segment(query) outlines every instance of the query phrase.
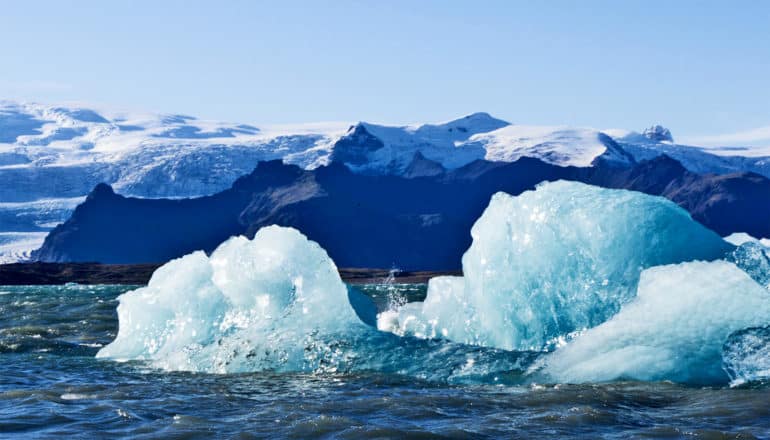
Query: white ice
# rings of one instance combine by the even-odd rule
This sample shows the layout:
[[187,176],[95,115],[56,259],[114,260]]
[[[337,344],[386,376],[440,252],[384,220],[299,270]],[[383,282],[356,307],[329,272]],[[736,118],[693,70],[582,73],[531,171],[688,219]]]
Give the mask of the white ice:
[[692,262],[651,268],[642,273],[636,298],[608,321],[585,332],[549,356],[545,372],[551,379],[558,382],[594,382],[620,379],[649,380],[668,380],[693,383],[725,382],[726,377],[722,364],[722,347],[732,333],[751,327],[770,324],[770,295],[744,272],[732,264],[724,261],[709,262]]

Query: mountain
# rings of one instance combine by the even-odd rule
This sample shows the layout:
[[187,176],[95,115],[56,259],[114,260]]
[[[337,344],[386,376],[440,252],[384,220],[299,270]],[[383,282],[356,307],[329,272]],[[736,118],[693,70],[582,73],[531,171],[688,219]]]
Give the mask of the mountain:
[[[336,162],[309,171],[277,161],[261,162],[252,173],[237,180],[230,189],[207,197],[173,200],[132,198],[115,194],[107,184],[98,185],[68,221],[54,229],[34,256],[41,261],[64,262],[138,263],[161,262],[200,249],[210,251],[229,236],[241,234],[251,237],[260,227],[273,224],[295,227],[323,246],[341,267],[398,267],[409,270],[453,270],[459,268],[461,256],[470,244],[470,227],[485,208],[492,194],[499,191],[517,195],[540,182],[567,179],[613,188],[624,188],[667,197],[689,210],[695,219],[723,235],[743,230],[756,237],[770,236],[770,178],[750,173],[723,175],[697,175],[666,155],[625,168],[603,164],[591,167],[557,166],[538,159],[524,157],[510,163],[477,160],[462,167],[427,176],[410,178],[393,175],[375,175],[356,173]],[[414,161],[425,162],[425,158],[416,157]]]
[[510,162],[529,156],[553,165],[587,167],[595,165],[629,167],[640,161],[666,154],[682,163],[690,172],[723,174],[750,171],[770,177],[770,160],[765,156],[752,157],[752,150],[709,149],[675,145],[670,131],[657,125],[641,134],[627,131],[563,127],[542,127],[511,124],[482,112],[439,124],[389,126],[365,122],[259,126],[202,120],[186,115],[111,111],[71,105],[61,106],[0,101],[0,263],[25,259],[52,227],[66,220],[95,185],[104,182],[123,195],[145,198],[179,198],[211,195],[229,188],[238,177],[249,174],[260,161],[279,159],[308,171],[338,161],[357,174],[423,177],[458,169],[479,160]]

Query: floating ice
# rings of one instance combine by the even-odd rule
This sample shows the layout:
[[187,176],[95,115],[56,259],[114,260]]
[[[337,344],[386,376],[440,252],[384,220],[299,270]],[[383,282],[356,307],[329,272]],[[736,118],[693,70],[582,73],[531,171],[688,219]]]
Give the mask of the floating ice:
[[537,189],[514,197],[501,193],[494,195],[489,206],[472,228],[473,243],[463,258],[464,278],[441,277],[430,280],[427,298],[422,305],[411,304],[399,311],[398,322],[382,323],[381,328],[388,328],[398,333],[430,338],[439,337],[458,342],[514,350],[547,350],[563,341],[570,333],[600,324],[612,316],[635,295],[640,272],[647,267],[699,259],[712,260],[721,257],[734,247],[692,219],[688,213],[668,200],[635,192],[599,188],[579,183],[559,181],[540,185]]
[[259,371],[341,372],[367,370],[408,375],[422,379],[451,382],[519,382],[534,355],[401,337],[375,330],[376,308],[370,299],[355,289],[344,285],[333,262],[322,248],[294,229],[272,226],[261,229],[252,240],[237,236],[224,243],[208,257],[200,251],[168,263],[157,270],[147,286],[121,295],[118,308],[119,326],[118,338],[98,352],[97,357],[121,360],[145,360],[157,368],[220,373]]
[[739,385],[749,382],[770,379],[770,326],[752,328],[739,331],[729,337],[723,348],[723,357],[724,367],[731,380],[731,385]]
[[750,240],[746,241],[735,249],[735,250],[728,254],[726,259],[734,263],[760,284],[766,288],[770,289],[770,250],[759,242]]
[[736,246],[739,246],[746,243],[751,242],[757,243],[765,247],[770,246],[770,239],[762,238],[764,239],[758,239],[746,233],[738,232],[739,233],[734,233],[724,237],[724,240]]
[[[733,264],[723,261],[710,262],[693,262],[652,268],[644,271],[641,275],[637,297],[610,320],[585,332],[547,357],[545,371],[550,378],[562,382],[610,381],[615,379],[660,380],[694,383],[722,383],[728,379],[722,367],[722,346],[731,334],[742,329],[770,324],[770,294]],[[737,371],[747,371],[734,356],[733,369]]]
[[289,370],[314,369],[326,357],[335,355],[334,348],[322,344],[319,335],[345,331],[355,327],[367,327],[358,318],[348,299],[348,290],[341,280],[334,264],[323,249],[294,229],[273,226],[261,229],[252,240],[237,236],[220,245],[209,258],[200,251],[168,263],[157,270],[147,286],[122,295],[118,309],[120,327],[116,340],[98,352],[99,357],[152,360],[156,366],[176,370],[196,370],[220,372],[285,368]]

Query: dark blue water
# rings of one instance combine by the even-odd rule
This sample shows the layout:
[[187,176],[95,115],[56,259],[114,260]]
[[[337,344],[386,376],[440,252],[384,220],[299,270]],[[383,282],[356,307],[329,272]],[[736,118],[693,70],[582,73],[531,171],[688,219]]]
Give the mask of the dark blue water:
[[[55,287],[0,287],[0,436],[10,438],[98,438],[105,437],[160,438],[514,438],[770,438],[770,388],[761,384],[740,388],[695,388],[666,383],[627,382],[589,385],[453,385],[391,374],[359,373],[354,375],[258,373],[223,375],[160,372],[140,363],[119,363],[93,358],[99,348],[113,339],[117,330],[116,297],[128,288],[113,286],[63,286]],[[419,299],[424,293],[424,286],[399,286],[395,296],[393,290],[370,285],[366,290],[383,307],[387,302]]]

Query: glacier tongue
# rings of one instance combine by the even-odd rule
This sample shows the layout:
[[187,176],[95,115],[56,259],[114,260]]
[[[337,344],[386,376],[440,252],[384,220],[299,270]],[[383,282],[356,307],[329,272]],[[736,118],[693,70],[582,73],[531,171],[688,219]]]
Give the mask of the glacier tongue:
[[[651,268],[642,273],[636,298],[608,321],[587,331],[549,356],[544,369],[551,379],[564,382],[610,381],[615,379],[660,380],[693,383],[724,383],[727,377],[722,367],[722,347],[732,333],[748,328],[770,323],[770,295],[744,272],[732,264],[724,261],[709,262],[694,262]],[[763,360],[767,369],[767,348],[763,354],[754,344],[744,343],[752,346],[750,350],[738,350],[739,345],[733,344],[736,353],[726,352],[735,378],[750,374],[748,365],[761,369],[757,360]],[[744,357],[748,351],[754,352],[755,356]]]
[[513,350],[548,350],[573,332],[599,325],[615,314],[634,297],[641,270],[649,267],[698,259],[711,260],[721,257],[733,247],[712,232],[691,219],[687,212],[665,199],[628,191],[603,189],[579,183],[559,181],[540,185],[537,189],[514,197],[501,193],[494,195],[488,207],[472,228],[473,243],[462,259],[464,278],[435,278],[430,281],[427,298],[421,306],[410,305],[399,313],[397,333],[408,334],[429,338],[440,337],[463,343]]

